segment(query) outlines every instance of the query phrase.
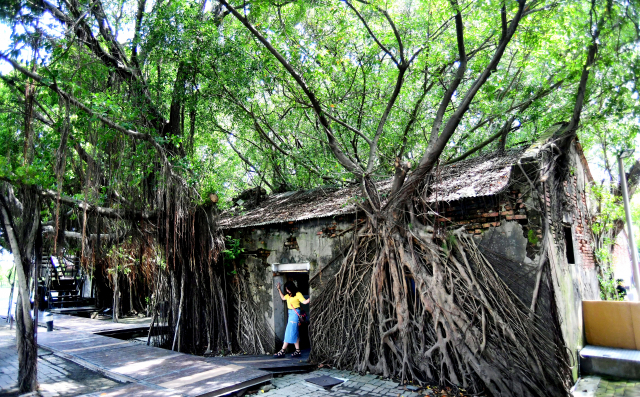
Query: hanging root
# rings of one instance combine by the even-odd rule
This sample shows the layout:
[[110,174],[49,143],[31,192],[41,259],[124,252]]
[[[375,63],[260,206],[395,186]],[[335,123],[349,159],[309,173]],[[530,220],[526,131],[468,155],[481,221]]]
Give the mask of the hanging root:
[[473,393],[488,391],[494,396],[535,396],[566,395],[570,381],[569,367],[560,338],[550,339],[548,330],[552,325],[543,323],[511,292],[479,250],[472,238],[461,230],[453,233],[443,246],[438,246],[430,239],[407,230],[389,229],[379,225],[377,234],[370,224],[361,229],[335,277],[312,302],[313,360],[345,368],[424,383],[436,381],[444,386],[455,386]]
[[[241,274],[236,279],[235,291],[236,305],[236,339],[241,351],[246,354],[251,354],[255,355],[262,354],[273,353],[275,337],[274,331],[270,328],[265,320],[264,314],[259,311],[259,304],[255,302],[254,297],[250,289],[250,278],[248,274]],[[249,273],[245,269],[242,273]]]

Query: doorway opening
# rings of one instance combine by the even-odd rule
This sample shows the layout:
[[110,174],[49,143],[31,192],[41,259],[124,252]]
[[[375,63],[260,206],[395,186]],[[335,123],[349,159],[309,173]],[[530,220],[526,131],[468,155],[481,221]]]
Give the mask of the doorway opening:
[[[309,298],[309,273],[305,271],[303,272],[289,272],[281,273],[284,282],[290,281],[296,284],[300,292],[305,298],[305,300]],[[310,349],[310,342],[308,325],[303,324],[299,327],[300,349],[303,350]],[[310,318],[309,304],[302,304],[301,308],[307,315]],[[285,313],[283,328],[286,328],[286,324],[288,320],[288,309]],[[284,302],[285,306],[286,308],[286,302]]]

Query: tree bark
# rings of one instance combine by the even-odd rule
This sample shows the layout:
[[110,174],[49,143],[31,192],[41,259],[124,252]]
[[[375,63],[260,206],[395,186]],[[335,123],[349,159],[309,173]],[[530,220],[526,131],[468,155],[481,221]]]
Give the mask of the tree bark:
[[119,270],[117,265],[113,276],[114,278],[113,307],[112,320],[117,323],[119,320],[120,301],[119,296],[120,293],[119,288]]
[[[18,295],[16,315],[16,341],[18,348],[19,371],[18,378],[18,386],[21,393],[27,393],[37,390],[37,349],[35,344],[34,331],[34,323],[30,313],[31,312],[28,283],[29,283],[28,274],[25,270],[25,262],[20,247],[21,247],[4,200],[2,200],[2,205],[0,205],[5,231],[9,241],[14,259],[15,268],[17,273],[18,288]],[[27,263],[26,269],[30,269],[30,263]]]

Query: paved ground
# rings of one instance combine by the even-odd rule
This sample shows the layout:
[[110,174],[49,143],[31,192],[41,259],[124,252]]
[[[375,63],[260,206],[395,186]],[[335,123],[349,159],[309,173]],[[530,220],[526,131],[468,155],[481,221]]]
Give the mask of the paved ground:
[[[325,396],[343,396],[347,397],[372,396],[416,397],[421,396],[453,396],[452,392],[443,394],[440,390],[427,388],[418,389],[399,385],[392,381],[380,378],[374,375],[360,375],[356,373],[323,368],[307,373],[291,374],[274,377],[272,384],[267,386],[264,391],[258,391],[258,396],[272,397]],[[40,396],[76,396],[91,393],[98,395],[127,387],[67,360],[58,357],[44,349],[39,349],[38,378],[40,385]],[[17,380],[17,356],[14,337],[14,330],[10,330],[4,320],[0,320],[0,396],[17,396],[16,384]],[[582,388],[586,393],[574,393],[574,396],[599,397],[640,397],[640,382],[591,377],[591,387]],[[326,375],[345,380],[346,382],[328,391],[308,383],[305,379]],[[6,316],[6,305],[0,305],[0,309]],[[6,297],[4,293],[0,297],[0,303]],[[135,322],[145,320],[135,319]]]
[[596,397],[616,397],[620,396],[625,397],[640,397],[640,382],[609,379],[600,379],[596,393]]
[[[304,396],[314,397],[319,396],[339,396],[343,397],[382,396],[396,397],[441,396],[439,392],[435,393],[429,388],[410,390],[413,386],[406,387],[389,380],[382,379],[374,375],[361,375],[352,372],[329,369],[320,369],[309,373],[299,374],[291,374],[275,377],[271,382],[276,387],[258,395],[263,396],[293,397]],[[306,382],[307,379],[323,375],[329,376],[348,381],[335,387],[328,391]]]
[[633,381],[594,376],[587,376],[579,379],[578,383],[574,386],[573,397],[640,397],[640,381]]
[[[40,386],[40,396],[75,396],[111,388],[120,385],[115,382],[72,362],[62,359],[43,349],[39,349],[38,372],[38,379]],[[15,330],[9,330],[9,326],[4,320],[0,320],[0,396],[15,396],[19,395],[16,387],[18,370],[18,359],[15,344]]]

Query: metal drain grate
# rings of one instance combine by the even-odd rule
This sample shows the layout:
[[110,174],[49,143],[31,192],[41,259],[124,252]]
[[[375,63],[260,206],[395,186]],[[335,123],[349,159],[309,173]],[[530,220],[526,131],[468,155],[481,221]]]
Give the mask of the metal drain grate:
[[343,380],[338,379],[328,376],[322,376],[318,377],[306,379],[306,381],[321,387],[328,389],[344,382]]

